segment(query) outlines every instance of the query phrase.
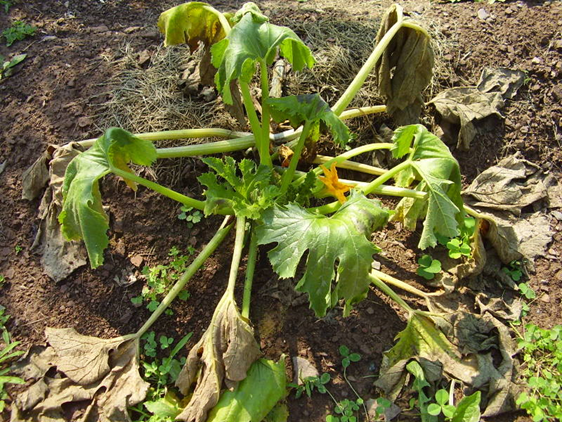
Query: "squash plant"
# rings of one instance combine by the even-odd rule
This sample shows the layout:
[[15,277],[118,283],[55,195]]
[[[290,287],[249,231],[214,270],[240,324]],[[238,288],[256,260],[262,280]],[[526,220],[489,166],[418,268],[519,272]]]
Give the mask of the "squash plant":
[[[428,300],[429,294],[372,268],[373,256],[381,250],[370,241],[372,232],[383,229],[390,217],[413,230],[420,220],[424,223],[418,247],[422,250],[436,245],[438,236],[453,238],[460,235],[465,213],[460,193],[460,172],[458,163],[443,142],[420,124],[399,127],[390,142],[358,146],[334,157],[313,157],[319,135],[325,132],[339,147],[345,147],[352,137],[343,120],[385,110],[384,106],[345,110],[371,71],[375,68],[391,108],[402,112],[417,100],[428,81],[428,70],[411,70],[421,63],[429,64],[432,58],[426,31],[403,16],[400,6],[393,6],[384,18],[375,50],[339,101],[332,108],[316,94],[269,99],[270,67],[279,54],[297,71],[313,67],[315,61],[310,50],[292,30],[272,24],[251,2],[234,14],[223,14],[205,3],[193,2],[174,7],[161,15],[159,25],[166,38],[166,45],[188,43],[193,50],[203,43],[202,75],[212,76],[225,104],[243,105],[252,131],[251,135],[220,129],[196,129],[135,135],[119,128],[111,128],[68,165],[63,188],[64,201],[59,220],[66,239],[84,241],[92,268],[102,265],[110,220],[104,210],[98,182],[110,172],[123,178],[132,190],[141,185],[208,215],[227,215],[218,233],[138,333],[105,341],[62,330],[49,330],[47,336],[57,360],[50,360],[72,385],[75,400],[92,400],[83,421],[95,413],[100,420],[128,420],[124,402],[114,398],[127,392],[127,406],[142,402],[146,389],[138,377],[138,339],[161,314],[214,249],[224,239],[235,217],[236,234],[227,289],[216,308],[207,329],[191,350],[175,385],[188,400],[174,418],[185,421],[261,421],[285,393],[284,364],[263,360],[249,319],[253,277],[259,245],[276,245],[267,253],[273,269],[281,278],[295,278],[299,265],[305,269],[294,289],[308,294],[311,309],[320,317],[341,302],[346,316],[374,285],[404,309],[410,319],[396,346],[387,353],[383,370],[396,375],[404,372],[404,361],[429,354],[460,365],[460,356],[435,323],[436,314],[414,309],[392,290],[391,285]],[[136,175],[128,163],[149,167],[158,159],[199,155],[210,170],[198,178],[206,200],[197,200]],[[49,392],[34,400],[32,388],[16,404],[14,421],[51,416],[57,412],[51,405],[70,391],[67,384],[64,391],[51,380]],[[376,150],[388,150],[398,164],[386,171],[350,161],[354,157]],[[227,140],[207,144],[156,149],[153,140],[222,136]],[[351,168],[377,175],[370,183],[338,179],[337,167]],[[241,309],[233,296],[240,263],[246,247],[248,256]],[[65,361],[91,355],[92,347],[98,353],[96,359],[84,359],[83,371],[96,362],[99,378],[83,374]],[[257,160],[212,157],[255,146]],[[394,211],[385,208],[371,195],[388,195],[402,198]],[[294,129],[278,134],[271,134],[271,120],[290,122]],[[256,79],[262,89],[259,114],[249,85]],[[80,383],[85,380],[105,387],[94,394],[85,394],[92,389]],[[117,380],[107,381],[107,373],[117,373],[125,367],[130,368]],[[70,357],[60,344],[71,340],[76,346]],[[397,38],[422,40],[409,47],[393,41]],[[121,388],[132,378],[138,384],[132,391]],[[298,163],[312,167],[308,174],[297,171]],[[407,85],[401,77],[417,78],[417,86]],[[333,196],[337,201],[321,203],[325,196]],[[402,54],[411,60],[394,60]]]

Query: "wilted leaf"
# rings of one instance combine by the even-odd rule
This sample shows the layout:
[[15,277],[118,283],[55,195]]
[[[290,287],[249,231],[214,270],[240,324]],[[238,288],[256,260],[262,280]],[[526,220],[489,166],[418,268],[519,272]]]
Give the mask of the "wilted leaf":
[[119,338],[106,340],[80,335],[73,329],[47,329],[46,333],[49,346],[33,348],[17,366],[15,372],[20,374],[29,382],[29,387],[14,400],[12,412],[12,422],[45,420],[54,421],[65,421],[64,412],[61,406],[73,404],[86,407],[85,413],[77,420],[84,422],[131,422],[126,409],[143,401],[149,386],[141,377],[138,370],[138,340]]
[[504,99],[510,99],[514,97],[517,91],[523,84],[526,76],[522,71],[500,68],[495,69],[485,68],[482,73],[478,86],[453,88],[443,91],[430,101],[434,105],[444,121],[461,128],[458,134],[457,148],[468,150],[476,134],[476,126],[477,121],[493,115],[503,118],[499,111],[504,105]]
[[172,8],[162,13],[159,18],[158,23],[159,30],[165,35],[165,46],[176,45],[185,43],[189,45],[191,52],[195,51],[198,47],[200,42],[206,46],[210,46],[224,38],[227,32],[221,23],[220,15],[226,20],[223,14],[208,4],[201,2],[189,2]]
[[405,365],[412,359],[428,361],[423,364],[432,363],[451,376],[468,384],[478,374],[475,359],[463,358],[455,346],[436,325],[434,321],[421,313],[415,312],[411,316],[405,329],[397,335],[398,343],[384,354],[380,372],[380,376],[375,385],[384,390],[390,399],[395,399],[403,388]]
[[367,199],[363,195],[356,193],[331,217],[313,214],[298,206],[291,204],[284,208],[276,207],[266,211],[263,218],[264,224],[257,228],[258,244],[267,244],[276,242],[277,246],[268,253],[269,258],[275,271],[282,278],[294,277],[298,266],[304,254],[308,251],[305,273],[295,288],[308,293],[311,307],[318,316],[324,316],[328,308],[335,305],[339,299],[345,299],[346,303],[344,313],[348,314],[352,305],[366,296],[370,282],[369,277],[373,255],[379,250],[366,238],[376,229],[385,225],[388,218],[388,211],[380,207],[378,202]]
[[428,199],[403,198],[398,205],[393,220],[402,221],[407,228],[414,230],[418,219],[424,219],[424,226],[418,246],[423,249],[437,245],[436,233],[452,239],[459,234],[458,226],[463,222],[463,202],[460,194],[461,182],[459,165],[445,144],[438,138],[421,125],[414,125],[397,129],[393,138],[394,146],[392,150],[394,158],[401,158],[408,153],[407,163],[411,164],[395,177],[397,186],[410,187],[414,181],[418,180],[415,190],[428,192]]
[[429,102],[435,106],[437,111],[445,121],[454,125],[460,126],[460,130],[458,135],[457,148],[464,150],[469,150],[471,142],[476,135],[476,131],[475,122],[491,115],[495,115],[501,118],[500,109],[503,108],[504,102],[500,94],[496,92],[486,93],[479,90],[473,87],[459,87],[457,88],[451,88],[441,92]]
[[[108,217],[102,207],[101,195],[99,189],[99,180],[115,168],[132,173],[128,166],[129,161],[141,165],[151,165],[156,159],[156,149],[150,141],[139,139],[123,129],[115,128],[110,128],[96,142],[90,149],[74,158],[67,169],[63,187],[64,202],[62,211],[58,218],[62,226],[62,233],[69,240],[76,240],[83,239],[86,247],[92,269],[100,266],[103,262],[103,251],[108,245],[107,231],[109,227],[108,222]],[[135,183],[126,182],[131,188],[136,189]]]
[[245,318],[240,315],[233,298],[231,292],[227,291],[217,306],[208,329],[203,335],[198,343],[190,350],[186,363],[178,377],[176,385],[184,395],[188,394],[192,385],[196,383],[191,399],[186,407],[176,419],[189,422],[205,422],[209,411],[218,403],[223,383],[228,387],[233,387],[245,378],[250,367],[257,360],[261,353],[255,339],[253,330]]
[[[393,38],[375,67],[379,91],[386,100],[387,112],[394,118],[398,125],[417,123],[424,102],[421,94],[430,82],[433,74],[434,57],[429,38],[426,33],[407,27],[401,27]],[[394,4],[386,13],[382,20],[376,40],[377,45],[391,27],[402,18],[402,8]]]
[[518,152],[503,159],[497,164],[487,169],[477,176],[468,188],[462,192],[468,204],[474,207],[509,211],[518,217],[522,209],[536,202],[549,199],[549,188],[557,183],[552,174],[545,174],[540,167],[524,159],[522,153]]
[[225,391],[217,404],[210,413],[207,422],[261,422],[281,399],[286,396],[286,381],[284,357],[277,363],[271,360],[261,359],[254,362],[248,371],[246,378],[232,391]]
[[38,196],[41,190],[48,184],[39,207],[40,224],[32,248],[38,248],[41,255],[41,260],[45,273],[56,282],[63,280],[76,269],[86,264],[86,252],[80,243],[66,241],[62,234],[60,225],[57,218],[62,209],[63,198],[62,189],[65,172],[71,160],[81,152],[81,148],[75,142],[61,147],[49,147],[45,153],[23,174],[23,197],[30,200]]
[[272,64],[278,52],[289,61],[295,71],[299,71],[306,67],[313,67],[314,60],[309,49],[292,30],[271,24],[263,19],[257,19],[253,13],[246,13],[232,29],[228,36],[224,39],[212,46],[212,64],[219,69],[214,80],[226,104],[232,104],[232,98],[230,90],[230,81],[238,79],[249,83],[255,71],[256,62],[262,60],[268,65]]

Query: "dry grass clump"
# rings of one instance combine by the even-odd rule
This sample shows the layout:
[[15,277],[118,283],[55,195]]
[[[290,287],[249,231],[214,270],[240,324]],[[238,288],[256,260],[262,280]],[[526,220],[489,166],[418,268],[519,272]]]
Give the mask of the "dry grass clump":
[[206,102],[200,98],[193,98],[184,92],[182,76],[196,68],[199,61],[199,53],[191,55],[187,46],[159,48],[152,54],[149,64],[146,68],[139,65],[138,53],[134,51],[128,45],[123,48],[123,57],[115,64],[118,70],[108,85],[111,95],[110,99],[99,106],[97,118],[105,127],[116,126],[121,127],[134,133],[210,127],[227,127],[232,123],[216,100]]

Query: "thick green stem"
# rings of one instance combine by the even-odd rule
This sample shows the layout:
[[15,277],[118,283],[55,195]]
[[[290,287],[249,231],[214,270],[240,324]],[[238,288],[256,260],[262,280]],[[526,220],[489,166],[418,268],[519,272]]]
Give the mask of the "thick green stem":
[[234,290],[237,276],[242,254],[244,243],[245,227],[246,221],[245,217],[237,217],[236,224],[236,235],[230,270],[228,283],[227,290],[225,295],[231,295],[234,299]]
[[[189,129],[168,131],[150,132],[134,134],[134,136],[144,140],[156,141],[167,140],[173,140],[197,138],[215,137],[236,138],[245,137],[250,134],[246,132],[240,132],[217,128],[205,128],[201,129]],[[78,142],[77,143],[83,147],[88,148],[92,146],[97,140],[98,139],[90,139]]]
[[381,280],[374,276],[370,274],[370,279],[373,284],[384,293],[396,302],[400,306],[410,314],[414,313],[414,310],[396,293]]
[[[351,161],[347,160],[346,161],[338,162],[337,167],[350,170],[361,172],[367,174],[376,175],[380,175],[384,174],[388,170],[377,167]],[[315,164],[322,164],[326,165],[326,163],[331,162],[336,158],[334,157],[319,155],[317,155],[313,162]]]
[[173,158],[199,156],[223,153],[247,149],[255,145],[254,135],[250,135],[236,139],[227,140],[201,144],[182,146],[178,147],[162,148],[157,149],[157,158]]
[[384,113],[387,109],[386,105],[377,105],[379,106],[374,106],[355,108],[346,110],[342,112],[338,117],[342,120],[365,116],[372,114],[379,113]]
[[272,163],[270,152],[270,146],[269,142],[270,138],[270,115],[269,106],[267,102],[269,98],[269,79],[267,65],[265,60],[260,60],[261,79],[262,97],[262,132],[261,141],[263,142],[262,149],[260,152],[260,159],[262,164],[267,164],[271,169]]
[[[252,131],[255,137],[255,143],[259,153],[260,157],[260,161],[262,164],[266,164],[267,160],[262,152],[264,148],[264,144],[269,144],[269,139],[263,140],[262,137],[262,127],[258,118],[254,105],[253,100],[248,83],[244,82],[240,80],[239,82],[242,95],[243,101],[248,117]],[[268,155],[269,157],[269,150]]]
[[133,338],[138,339],[147,331],[167,308],[175,298],[183,289],[187,283],[195,274],[207,259],[216,249],[222,242],[234,224],[228,224],[231,217],[226,217],[218,231],[189,266],[185,272],[176,283],[150,317],[140,329],[133,336]]
[[362,190],[365,195],[372,193],[379,187],[387,181],[392,178],[399,173],[407,168],[411,165],[411,160],[407,160],[389,170],[384,174],[378,177],[366,186]]
[[257,237],[254,230],[252,230],[251,237],[248,254],[248,258],[245,277],[242,311],[241,312],[243,317],[249,318],[250,305],[251,301],[252,286],[258,252],[258,248]]
[[132,181],[155,191],[176,201],[186,205],[203,211],[205,207],[205,202],[193,199],[170,189],[136,175],[117,168],[112,167],[112,172],[121,177]]
[[291,183],[305,144],[306,139],[308,136],[312,124],[310,121],[306,121],[302,132],[296,147],[294,151],[287,171],[283,174],[282,179],[281,190],[281,194],[285,193]]
[[354,79],[341,97],[332,108],[335,114],[339,116],[350,103],[364,83],[372,70],[395,35],[403,26],[403,18],[401,8],[397,8],[398,20],[388,31],[377,45]]
[[407,283],[404,282],[380,271],[373,269],[370,274],[381,280],[405,291],[423,298],[426,299],[434,294],[424,292]]

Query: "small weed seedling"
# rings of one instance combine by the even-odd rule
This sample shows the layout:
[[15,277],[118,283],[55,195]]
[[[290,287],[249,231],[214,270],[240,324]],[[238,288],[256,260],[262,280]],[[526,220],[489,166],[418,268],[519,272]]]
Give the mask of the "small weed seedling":
[[542,329],[533,324],[526,324],[524,335],[517,340],[523,354],[523,375],[526,379],[527,391],[520,394],[516,401],[517,405],[526,410],[535,422],[548,421],[558,421],[562,419],[562,325],[558,325],[550,330]]
[[419,275],[427,280],[432,280],[435,276],[438,273],[442,270],[441,263],[438,259],[433,259],[429,254],[424,254],[418,261],[419,267],[416,272]]
[[411,409],[417,404],[422,422],[437,422],[439,415],[443,414],[446,421],[463,422],[480,422],[480,406],[481,395],[480,390],[469,396],[463,397],[456,407],[453,403],[454,381],[451,385],[449,391],[445,389],[441,389],[436,392],[434,397],[425,393],[432,387],[427,381],[423,370],[420,364],[416,361],[411,361],[407,366],[407,370],[415,377],[411,388],[418,394],[417,401],[415,397],[410,400]]
[[[521,262],[519,261],[513,261],[509,263],[507,267],[502,267],[502,271],[508,275],[516,282],[520,281],[523,275],[523,272],[521,266]],[[533,299],[531,298],[526,298],[529,299]]]
[[18,255],[23,251],[23,247],[19,245],[17,245],[14,247],[14,251],[16,255]]
[[0,287],[2,287],[6,281],[5,277],[4,275],[0,275]]
[[0,0],[0,6],[3,6],[6,14],[8,13],[10,8],[16,3],[16,0]]
[[[155,333],[152,331],[142,336],[145,341],[144,350],[145,357],[142,363],[144,370],[144,378],[151,383],[147,396],[147,400],[135,407],[131,408],[132,412],[138,416],[135,422],[141,422],[145,421],[154,422],[172,422],[177,415],[181,412],[181,403],[177,396],[170,388],[176,380],[185,362],[185,357],[178,359],[174,358],[181,349],[182,349],[192,336],[193,332],[188,334],[182,338],[170,352],[169,356],[161,360],[156,358],[157,351],[159,343],[161,350],[166,350],[173,344],[174,339],[170,337],[161,336],[157,343]],[[153,358],[153,360],[147,359],[147,357]]]
[[202,212],[198,210],[194,210],[194,208],[183,205],[180,209],[181,213],[178,215],[178,219],[186,221],[188,228],[192,228],[198,223],[202,220],[203,216]]
[[24,353],[23,351],[14,351],[15,348],[20,342],[13,342],[9,333],[5,325],[10,317],[5,314],[5,308],[0,305],[0,329],[1,333],[0,346],[0,416],[6,406],[6,401],[9,397],[5,387],[6,384],[23,384],[26,382],[21,378],[8,375],[10,368],[6,367],[9,362],[10,361]]
[[[146,301],[148,310],[153,311],[159,306],[161,297],[168,293],[170,289],[173,285],[186,270],[189,265],[195,250],[193,247],[188,247],[187,255],[183,255],[177,247],[172,247],[167,255],[171,257],[171,261],[166,265],[161,264],[154,267],[145,266],[141,272],[146,278],[146,284],[143,288],[140,295],[132,298],[131,302],[137,306]],[[188,290],[182,290],[178,296],[181,300],[187,300],[190,296]],[[167,308],[166,313],[172,315],[172,310]]]
[[324,394],[327,392],[326,386],[331,380],[330,374],[324,372],[321,376],[307,377],[301,380],[302,384],[288,384],[288,387],[295,388],[295,398],[300,398],[305,392],[308,397],[311,397],[313,391],[316,389],[319,393]]
[[15,21],[12,26],[2,32],[2,36],[6,39],[6,44],[9,48],[14,42],[24,40],[26,37],[35,35],[36,28],[32,26],[21,21]]
[[12,75],[14,68],[28,56],[25,54],[15,55],[11,60],[5,60],[3,56],[0,55],[0,80],[4,79]]

